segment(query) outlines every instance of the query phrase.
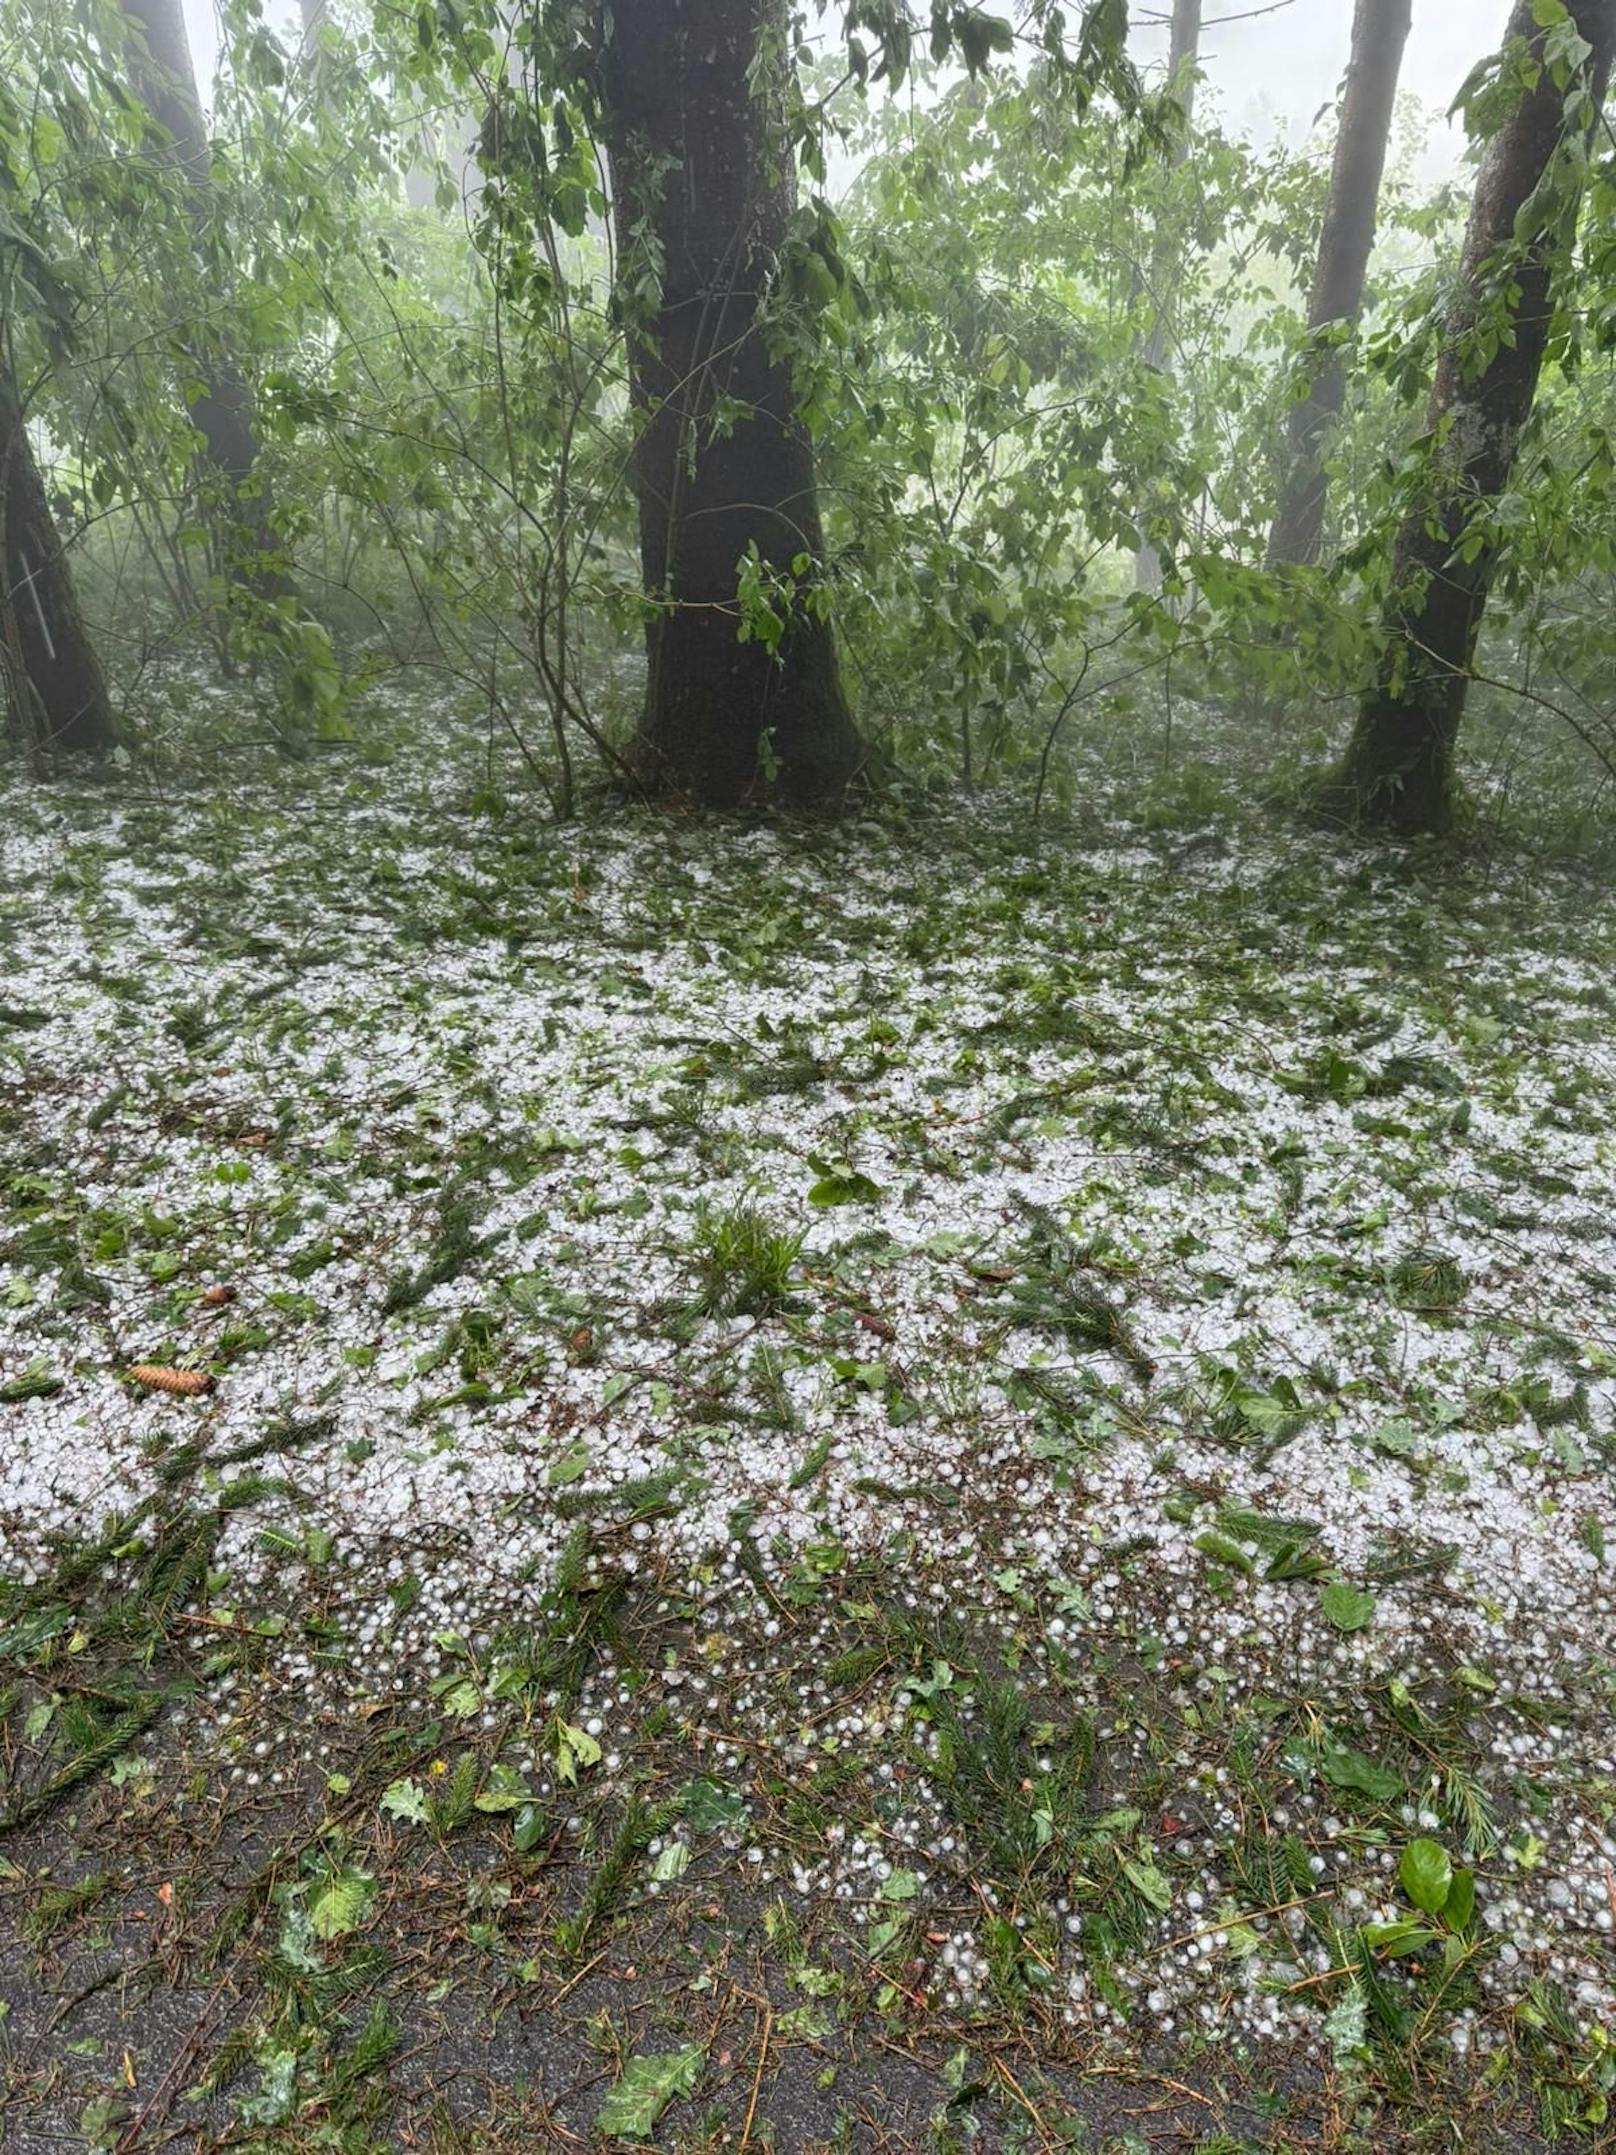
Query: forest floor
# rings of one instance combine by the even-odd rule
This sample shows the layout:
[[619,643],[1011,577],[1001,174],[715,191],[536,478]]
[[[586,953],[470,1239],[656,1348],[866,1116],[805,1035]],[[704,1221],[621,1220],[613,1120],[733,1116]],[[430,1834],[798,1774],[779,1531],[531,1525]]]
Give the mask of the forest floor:
[[[453,748],[234,783],[0,789],[0,1825],[0,2144],[9,2149],[498,2149],[1245,2150],[1541,2147],[1602,2126],[1616,2075],[1616,909],[1591,881],[1498,856],[1465,871],[1245,817],[1133,812],[1099,777],[1075,827],[911,808],[822,832],[634,812],[556,832]],[[195,1397],[144,1388],[137,1364],[206,1376]]]

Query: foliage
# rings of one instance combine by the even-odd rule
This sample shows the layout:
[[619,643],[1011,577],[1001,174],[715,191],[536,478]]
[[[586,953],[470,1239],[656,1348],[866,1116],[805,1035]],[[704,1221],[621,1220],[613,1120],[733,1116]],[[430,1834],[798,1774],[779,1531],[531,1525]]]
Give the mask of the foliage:
[[746,1204],[727,1211],[703,1202],[697,1210],[695,1238],[701,1308],[712,1315],[767,1315],[783,1305],[802,1249],[803,1235],[777,1228],[757,1209]]
[[[399,661],[431,668],[494,739],[515,742],[554,812],[572,813],[584,765],[620,777],[637,679],[623,652],[643,615],[627,476],[637,419],[627,393],[624,333],[654,317],[661,272],[645,226],[619,260],[608,230],[596,0],[554,0],[516,27],[488,0],[437,13],[329,9],[300,50],[249,0],[227,9],[204,225],[125,82],[121,17],[105,0],[71,11],[11,0],[0,110],[0,274],[9,293],[6,366],[46,438],[92,616],[121,624],[107,654],[120,677],[200,634],[262,684],[269,735],[292,752],[346,736],[366,674]],[[785,586],[753,556],[737,563],[737,631],[775,650],[803,608],[836,620],[867,726],[907,770],[1071,800],[1075,742],[1185,690],[1270,711],[1336,711],[1372,673],[1392,535],[1429,475],[1420,423],[1457,245],[1454,193],[1393,182],[1381,207],[1381,266],[1347,417],[1331,449],[1334,550],[1323,568],[1267,574],[1261,564],[1289,398],[1307,378],[1302,321],[1326,169],[1317,152],[1253,151],[1203,107],[1189,158],[1166,158],[1184,113],[1142,87],[1123,46],[1121,7],[1036,8],[1016,27],[974,6],[855,0],[827,55],[798,21],[792,133],[807,187],[767,312],[819,450],[831,555],[821,577],[805,555]],[[1616,345],[1612,158],[1556,165],[1552,206],[1585,236],[1556,318],[1550,374],[1518,477],[1464,541],[1499,549],[1499,598],[1480,666],[1482,709],[1616,772],[1602,685],[1610,679],[1616,435],[1605,357]],[[211,561],[186,374],[206,348],[238,358],[258,409],[278,544],[298,575],[298,602],[248,598]],[[1478,68],[1457,102],[1479,141],[1500,125],[1522,80],[1519,53]],[[1149,264],[1177,260],[1167,367],[1151,362]],[[1160,595],[1129,591],[1131,554],[1146,537],[1168,565]],[[1549,64],[1576,60],[1556,0]],[[831,169],[857,174],[833,206]]]

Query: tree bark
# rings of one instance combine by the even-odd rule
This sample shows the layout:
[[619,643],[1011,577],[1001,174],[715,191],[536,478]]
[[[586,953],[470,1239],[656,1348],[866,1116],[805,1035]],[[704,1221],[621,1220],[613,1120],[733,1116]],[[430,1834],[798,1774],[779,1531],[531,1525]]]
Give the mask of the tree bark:
[[[1332,324],[1359,322],[1399,75],[1411,22],[1412,0],[1357,0],[1350,57],[1308,321],[1310,337]],[[1348,371],[1339,349],[1315,361],[1308,396],[1291,408],[1288,431],[1288,463],[1268,550],[1269,565],[1314,563],[1320,557],[1328,489],[1323,457],[1328,435],[1344,406]]]
[[[604,82],[619,261],[626,282],[647,268],[660,274],[654,322],[630,330],[631,393],[638,427],[635,461],[644,588],[654,610],[647,626],[648,681],[638,740],[647,778],[714,804],[733,804],[769,789],[803,805],[828,805],[841,798],[867,760],[849,711],[830,625],[797,607],[777,652],[738,639],[737,575],[748,546],[783,577],[805,555],[818,575],[824,551],[812,443],[797,413],[789,362],[771,353],[758,319],[795,206],[795,179],[768,68],[787,64],[786,0],[614,0]],[[770,52],[753,78],[761,39]]]
[[[198,339],[191,354],[203,390],[187,413],[206,445],[198,464],[204,498],[212,519],[226,579],[263,599],[288,597],[293,588],[282,564],[268,483],[257,469],[259,454],[251,392],[235,354],[204,336]],[[212,187],[211,159],[180,0],[120,0],[133,34],[130,41],[131,78],[138,98],[171,139],[170,152],[181,177],[198,251],[204,256]]]
[[[1567,139],[1586,141],[1602,109],[1616,41],[1616,0],[1568,0],[1570,14],[1591,51],[1584,78],[1585,96],[1571,103],[1545,70],[1490,142],[1479,170],[1459,279],[1432,391],[1428,430],[1437,437],[1430,495],[1409,514],[1397,541],[1385,653],[1327,801],[1356,820],[1409,833],[1441,833],[1454,816],[1454,757],[1474,654],[1498,558],[1492,539],[1466,562],[1459,542],[1507,488],[1540,378],[1551,326],[1555,272],[1570,243],[1565,197],[1551,186],[1538,193]],[[1541,56],[1546,34],[1535,21],[1533,0],[1516,0],[1507,34]],[[1508,330],[1489,357],[1477,351],[1476,327],[1496,318],[1501,294]]]
[[81,614],[60,539],[27,433],[24,413],[10,383],[0,379],[0,672],[15,729],[27,749],[47,757],[65,753],[100,756],[113,745],[117,736],[104,674]]
[[[1168,170],[1179,171],[1191,156],[1204,0],[1173,0],[1168,61],[1168,85],[1178,96],[1183,114],[1182,132],[1173,145]],[[1158,231],[1151,262],[1148,298],[1153,310],[1152,328],[1141,353],[1147,365],[1158,372],[1167,370],[1173,324],[1173,311],[1169,296],[1176,285],[1183,251],[1165,224]],[[1156,546],[1147,537],[1140,543],[1135,562],[1135,586],[1142,591],[1156,590],[1161,582],[1161,562]]]

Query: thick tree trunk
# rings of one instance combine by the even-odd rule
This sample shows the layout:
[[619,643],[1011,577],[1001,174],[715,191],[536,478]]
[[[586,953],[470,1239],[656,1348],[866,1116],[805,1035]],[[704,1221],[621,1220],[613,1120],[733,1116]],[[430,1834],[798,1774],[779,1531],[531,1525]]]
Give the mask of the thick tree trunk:
[[[1174,144],[1169,163],[1172,170],[1180,169],[1190,158],[1197,88],[1203,0],[1173,0],[1167,80],[1178,96],[1183,110],[1183,131]],[[1146,364],[1160,372],[1168,368],[1174,319],[1171,296],[1177,283],[1183,251],[1166,225],[1159,232],[1151,259],[1148,299],[1153,311],[1152,327],[1141,351]],[[1140,591],[1154,591],[1161,583],[1161,561],[1155,545],[1146,537],[1136,553],[1135,582]]]
[[28,750],[44,756],[67,753],[99,756],[114,744],[116,733],[104,675],[82,618],[61,543],[28,438],[23,412],[9,384],[0,380],[0,675],[15,730]]
[[[648,777],[715,804],[736,803],[768,788],[803,804],[830,804],[844,793],[867,759],[847,706],[830,625],[796,610],[777,654],[738,639],[738,567],[749,546],[783,576],[805,556],[816,575],[824,552],[811,441],[797,415],[789,364],[771,355],[757,320],[794,205],[794,179],[767,70],[788,62],[785,0],[615,0],[605,88],[619,259],[626,278],[653,265],[661,274],[655,324],[631,331],[632,395],[640,428],[635,457],[644,587],[655,610],[647,628],[648,681],[639,742]],[[771,49],[754,80],[761,38]]]
[[[1338,322],[1356,324],[1360,317],[1399,75],[1411,22],[1412,0],[1357,0],[1350,57],[1308,323],[1310,335]],[[1321,553],[1328,484],[1323,462],[1327,438],[1345,403],[1346,363],[1338,350],[1316,362],[1309,394],[1290,411],[1287,469],[1269,544],[1269,565],[1314,563]]]
[[[1473,659],[1496,565],[1496,547],[1485,544],[1471,561],[1460,558],[1460,540],[1508,487],[1523,430],[1531,414],[1549,337],[1556,266],[1568,244],[1565,197],[1551,186],[1530,206],[1568,136],[1587,138],[1603,105],[1616,39],[1616,0],[1569,0],[1569,11],[1591,49],[1586,94],[1568,109],[1566,91],[1545,71],[1489,144],[1478,174],[1458,286],[1433,387],[1428,428],[1438,435],[1431,497],[1416,505],[1396,544],[1388,641],[1376,683],[1364,701],[1342,768],[1327,792],[1328,801],[1357,820],[1412,833],[1439,832],[1451,825],[1454,809],[1454,756]],[[1536,23],[1533,0],[1516,0],[1507,34],[1541,51],[1546,33]],[[1477,350],[1476,325],[1496,312],[1502,285],[1510,330],[1489,356]]]
[[[265,599],[289,596],[292,586],[282,564],[268,483],[257,469],[258,448],[251,391],[234,354],[203,335],[191,353],[203,390],[187,413],[206,444],[198,465],[205,505],[211,514],[226,578]],[[200,248],[206,235],[212,179],[209,149],[180,0],[120,0],[133,34],[130,41],[131,77],[137,96],[171,138],[171,153],[184,181],[193,228]],[[320,9],[315,10],[306,28],[317,27]]]

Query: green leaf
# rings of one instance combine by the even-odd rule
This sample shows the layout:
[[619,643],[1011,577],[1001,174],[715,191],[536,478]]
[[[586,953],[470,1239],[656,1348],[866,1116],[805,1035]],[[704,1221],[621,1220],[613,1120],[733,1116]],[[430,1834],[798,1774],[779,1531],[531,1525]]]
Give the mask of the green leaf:
[[1462,1931],[1468,1928],[1474,1917],[1476,1906],[1476,1875],[1473,1869],[1464,1869],[1455,1873],[1442,1910],[1442,1918],[1451,1930]]
[[1414,1458],[1418,1448],[1417,1439],[1411,1423],[1406,1417],[1397,1417],[1381,1422],[1370,1434],[1370,1442],[1376,1449],[1393,1456],[1408,1459]]
[[603,1756],[600,1744],[584,1730],[559,1720],[556,1725],[556,1764],[560,1778],[570,1784],[576,1784],[580,1769],[588,1769],[598,1764]]
[[1356,2058],[1368,2055],[1367,2002],[1363,1991],[1355,1979],[1324,2019],[1323,2031],[1331,2046],[1332,2058],[1337,2070],[1346,2070]]
[[429,1800],[421,1783],[413,1779],[403,1778],[394,1781],[385,1789],[380,1800],[380,1807],[385,1814],[413,1823],[428,1824],[431,1816]]
[[308,1902],[309,1930],[316,1939],[327,1941],[346,1935],[357,1928],[367,1914],[376,1889],[372,1875],[354,1869],[342,1868],[328,1873],[318,1882]]
[[1166,1913],[1172,1904],[1172,1888],[1170,1882],[1149,1857],[1124,1859],[1122,1866],[1124,1875],[1135,1890],[1148,1904],[1159,1912]]
[[1276,1391],[1272,1394],[1247,1392],[1237,1396],[1236,1405],[1242,1418],[1256,1436],[1272,1441],[1277,1446],[1295,1439],[1309,1419],[1308,1411]]
[[1056,1580],[1051,1583],[1050,1594],[1061,1614],[1072,1621],[1087,1622],[1092,1616],[1092,1605],[1084,1588],[1076,1581]]
[[841,1162],[830,1162],[813,1155],[810,1162],[820,1177],[811,1187],[808,1194],[809,1202],[820,1209],[856,1203],[878,1202],[884,1192],[870,1177]]
[[1407,1918],[1389,1922],[1365,1924],[1360,1934],[1374,1952],[1385,1958],[1401,1958],[1419,1952],[1436,1941],[1437,1935],[1426,1924]]
[[705,1833],[735,1826],[747,1817],[746,1805],[741,1797],[709,1777],[702,1776],[685,1783],[678,1799],[686,1819],[693,1830]]
[[454,1679],[442,1693],[441,1704],[447,1713],[457,1718],[468,1718],[480,1712],[483,1704],[481,1692],[476,1684],[470,1677]]
[[504,1282],[504,1293],[523,1315],[538,1316],[547,1313],[552,1291],[551,1282],[546,1274],[538,1272],[512,1276]]
[[588,1469],[590,1462],[590,1455],[587,1447],[580,1444],[574,1446],[548,1469],[547,1482],[550,1487],[557,1488],[568,1486],[578,1481]]
[[490,1771],[487,1782],[474,1799],[475,1809],[486,1814],[496,1814],[515,1811],[530,1800],[530,1792],[518,1771],[505,1764],[497,1762]]
[[1351,1633],[1363,1628],[1371,1622],[1377,1610],[1377,1599],[1372,1593],[1352,1587],[1348,1582],[1336,1580],[1324,1585],[1320,1591],[1320,1608],[1327,1620],[1343,1633]]
[[1411,1842],[1405,1850],[1399,1867],[1399,1877],[1404,1891],[1413,1905],[1429,1916],[1438,1916],[1444,1910],[1453,1881],[1452,1865],[1447,1853],[1437,1841],[1422,1837]]
[[298,2053],[291,2049],[274,2049],[259,2053],[255,2061],[260,2074],[260,2093],[237,2098],[236,2107],[244,2123],[251,2125],[277,2125],[290,2118],[297,2105],[296,2081]]
[[546,1814],[538,1803],[527,1803],[516,1812],[513,1824],[513,1843],[519,1853],[529,1854],[543,1842],[547,1823]]
[[1360,1750],[1342,1747],[1326,1748],[1320,1760],[1320,1771],[1335,1787],[1359,1792],[1377,1801],[1391,1801],[1403,1793],[1405,1784],[1399,1775],[1379,1765]]
[[609,2091],[596,2117],[597,2130],[626,2139],[646,2140],[671,2100],[691,2094],[699,2079],[706,2057],[705,2046],[696,2043],[675,2052],[630,2058],[617,2085]]
[[777,2039],[786,2042],[820,2042],[831,2033],[832,2022],[821,2006],[806,2004],[777,2015],[774,2024],[774,2032]]
[[1316,1579],[1327,1567],[1326,1559],[1299,1543],[1291,1543],[1276,1552],[1264,1573],[1265,1582],[1276,1583]]

